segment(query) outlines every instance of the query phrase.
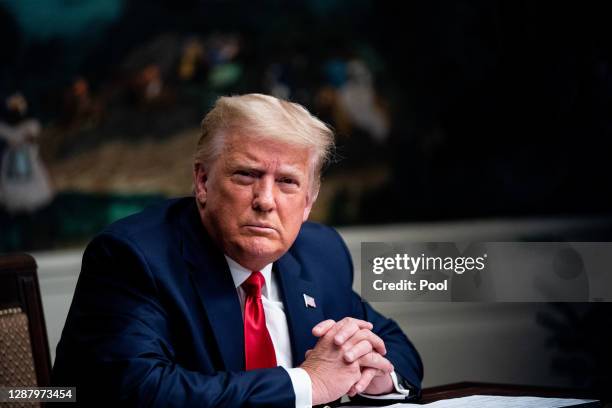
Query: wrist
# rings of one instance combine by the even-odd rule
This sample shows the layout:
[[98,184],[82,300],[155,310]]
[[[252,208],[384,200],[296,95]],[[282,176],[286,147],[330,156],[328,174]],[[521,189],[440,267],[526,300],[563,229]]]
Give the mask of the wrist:
[[324,395],[325,395],[323,382],[321,382],[316,372],[316,370],[311,367],[305,362],[300,366],[306,373],[309,376],[311,385],[311,391],[312,405],[319,405],[328,402],[324,400]]

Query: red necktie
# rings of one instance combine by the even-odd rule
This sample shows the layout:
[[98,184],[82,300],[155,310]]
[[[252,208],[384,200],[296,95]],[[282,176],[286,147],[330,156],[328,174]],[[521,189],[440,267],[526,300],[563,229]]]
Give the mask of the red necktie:
[[245,357],[245,366],[247,370],[262,368],[269,368],[277,366],[274,347],[269,333],[266,326],[265,315],[261,297],[261,289],[265,281],[264,276],[258,271],[254,271],[250,276],[242,285],[246,295],[244,315]]

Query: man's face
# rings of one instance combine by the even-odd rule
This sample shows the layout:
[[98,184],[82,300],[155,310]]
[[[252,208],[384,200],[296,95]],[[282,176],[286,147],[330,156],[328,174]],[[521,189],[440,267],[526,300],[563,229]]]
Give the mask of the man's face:
[[308,218],[313,202],[311,187],[312,177],[310,154],[308,149],[238,134],[234,132],[226,135],[224,149],[209,169],[197,164],[194,170],[196,192],[201,218],[206,229],[228,256],[247,268],[257,270],[281,257],[293,243],[303,222]]

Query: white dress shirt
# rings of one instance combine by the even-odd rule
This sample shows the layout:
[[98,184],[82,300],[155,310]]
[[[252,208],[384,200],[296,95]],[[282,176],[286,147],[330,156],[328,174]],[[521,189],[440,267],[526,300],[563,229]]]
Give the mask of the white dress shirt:
[[[289,374],[296,397],[296,408],[312,407],[312,386],[310,377],[304,369],[292,367],[292,354],[290,342],[290,336],[283,304],[279,291],[277,280],[272,271],[272,264],[268,264],[260,270],[266,282],[262,287],[262,301],[267,327],[274,347],[277,364],[285,369]],[[252,272],[225,255],[239,298],[243,319],[246,296],[245,292],[241,286],[250,276]],[[391,375],[396,392],[384,395],[376,396],[360,394],[365,397],[375,399],[402,399],[410,392],[399,385],[394,371]]]
[[[272,273],[272,264],[268,264],[260,270],[266,282],[262,288],[262,300],[267,328],[269,332],[274,347],[277,364],[285,369],[289,374],[296,397],[296,408],[312,407],[312,387],[310,378],[306,371],[300,368],[292,368],[292,355],[289,330],[283,304],[276,280]],[[225,255],[239,298],[244,319],[244,311],[246,294],[241,285],[248,279],[252,272]]]

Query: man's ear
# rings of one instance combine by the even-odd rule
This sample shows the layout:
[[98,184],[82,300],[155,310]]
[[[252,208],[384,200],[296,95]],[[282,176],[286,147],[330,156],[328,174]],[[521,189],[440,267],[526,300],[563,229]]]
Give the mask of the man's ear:
[[197,201],[199,205],[203,207],[205,205],[207,197],[207,184],[208,174],[202,162],[195,162],[193,168],[194,192]]

